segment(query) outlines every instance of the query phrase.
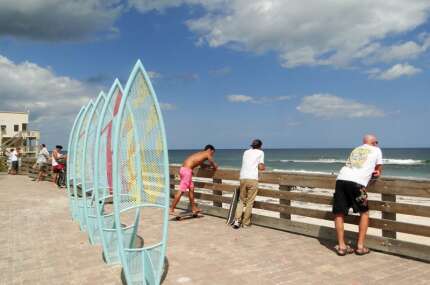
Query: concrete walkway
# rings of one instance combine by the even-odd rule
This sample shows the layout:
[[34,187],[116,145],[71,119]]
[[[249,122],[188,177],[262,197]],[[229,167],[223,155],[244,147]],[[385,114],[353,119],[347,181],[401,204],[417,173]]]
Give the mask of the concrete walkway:
[[[236,231],[226,226],[223,219],[206,216],[199,219],[193,219],[170,223],[168,254],[170,268],[164,284],[356,284],[430,284],[430,264],[395,256],[374,252],[366,256],[351,255],[344,257],[337,257],[329,247],[315,239],[256,226]],[[119,266],[108,266],[102,260],[100,246],[90,246],[86,233],[80,232],[78,225],[71,221],[66,194],[48,182],[36,183],[24,176],[9,176],[0,173],[0,284],[121,284]]]

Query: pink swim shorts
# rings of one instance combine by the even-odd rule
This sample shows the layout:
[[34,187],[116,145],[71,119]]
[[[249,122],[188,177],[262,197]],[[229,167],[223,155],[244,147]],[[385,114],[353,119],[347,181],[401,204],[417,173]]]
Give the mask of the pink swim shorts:
[[191,169],[185,167],[181,167],[179,172],[180,178],[180,183],[179,188],[181,192],[186,192],[188,189],[193,188],[194,188],[194,185],[192,179],[192,174],[193,174]]

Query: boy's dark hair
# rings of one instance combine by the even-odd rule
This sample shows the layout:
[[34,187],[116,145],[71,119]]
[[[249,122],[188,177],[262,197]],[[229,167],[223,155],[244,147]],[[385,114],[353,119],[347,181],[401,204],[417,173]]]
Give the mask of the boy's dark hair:
[[213,151],[215,151],[215,149],[213,145],[209,144],[205,146],[204,149],[205,151],[209,149]]
[[13,152],[14,150],[15,149],[11,148],[10,151]]
[[43,146],[41,147],[46,147],[46,145],[44,144],[40,144]]
[[56,145],[56,149],[57,148],[61,150],[63,147],[60,145]]
[[261,148],[262,144],[262,141],[258,139],[254,139],[256,140],[253,140],[251,146],[253,149],[257,149]]

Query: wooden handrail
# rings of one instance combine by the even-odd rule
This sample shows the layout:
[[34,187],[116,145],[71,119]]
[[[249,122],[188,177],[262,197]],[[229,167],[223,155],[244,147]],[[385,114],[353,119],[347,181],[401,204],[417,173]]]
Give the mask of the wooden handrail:
[[[271,172],[261,172],[258,196],[253,208],[271,212],[271,216],[265,216],[261,214],[253,214],[253,223],[262,226],[306,235],[322,239],[335,240],[334,228],[291,220],[291,214],[325,221],[334,219],[331,211],[324,209],[330,209],[332,202],[332,195],[335,183],[335,175],[323,175]],[[367,242],[368,246],[373,249],[419,259],[430,262],[430,229],[429,225],[396,220],[396,214],[400,214],[423,218],[430,218],[430,206],[415,204],[402,203],[398,201],[398,195],[409,197],[417,200],[430,198],[430,181],[386,177],[382,177],[368,188],[369,193],[382,193],[380,200],[374,198],[369,200],[370,211],[377,211],[381,213],[381,218],[371,217],[369,227],[382,230],[382,235],[368,235]],[[195,198],[207,202],[201,205],[207,214],[225,218],[228,212],[223,205],[231,203],[231,197],[233,192],[238,186],[239,171],[232,169],[220,169],[215,172],[204,169],[194,169],[196,191]],[[173,196],[179,182],[178,172],[180,167],[176,165],[170,165],[170,179],[171,195]],[[417,243],[396,238],[398,233],[414,234],[429,242]],[[33,176],[36,171],[31,169],[35,159],[25,158],[22,161],[22,172],[29,171]],[[301,187],[318,188],[324,189],[327,195],[303,192]],[[345,222],[354,225],[358,224],[358,216],[351,215],[346,217]],[[313,207],[306,207],[295,202],[308,203],[327,206],[317,209]],[[356,233],[347,231],[346,236],[352,243],[356,239]],[[183,207],[187,207],[186,203],[180,203]]]
[[[272,212],[271,216],[253,215],[253,222],[263,226],[299,233],[321,238],[335,240],[334,228],[301,222],[291,221],[291,215],[295,215],[323,220],[333,220],[333,214],[328,210],[316,209],[312,207],[293,204],[291,202],[302,202],[328,206],[322,208],[331,208],[336,176],[332,175],[305,174],[266,171],[261,173],[259,177],[259,189],[257,199],[253,208]],[[430,206],[414,204],[400,203],[395,200],[398,195],[407,196],[417,200],[421,199],[430,198],[430,180],[418,180],[386,177],[382,177],[368,187],[368,192],[381,194],[381,199],[369,200],[369,207],[371,211],[377,211],[381,213],[381,218],[371,217],[369,223],[369,227],[382,230],[382,236],[369,236],[369,247],[387,252],[393,253],[430,261],[430,225],[396,220],[396,214],[401,214],[419,217],[430,218]],[[222,203],[229,204],[231,200],[231,194],[238,186],[239,170],[229,169],[220,169],[214,172],[206,169],[195,169],[194,173],[196,190],[195,197],[203,201],[212,202],[212,206],[202,205],[206,212],[218,216],[225,217],[226,209],[222,208]],[[416,235],[428,240],[428,244],[415,243],[395,238],[398,232]],[[179,165],[170,165],[171,185],[171,196],[179,182],[178,177]],[[303,187],[324,189],[329,195],[302,192]],[[359,218],[356,214],[345,217],[345,223],[356,225],[359,223]],[[357,233],[349,232],[346,236],[353,237]],[[271,201],[264,201],[265,197],[273,200]]]

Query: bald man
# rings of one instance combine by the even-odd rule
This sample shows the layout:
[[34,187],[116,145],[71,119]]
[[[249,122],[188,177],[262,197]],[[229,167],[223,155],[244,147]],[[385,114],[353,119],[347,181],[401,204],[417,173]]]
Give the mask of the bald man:
[[344,218],[348,213],[351,206],[354,213],[360,212],[360,220],[357,247],[355,250],[356,255],[363,255],[369,253],[369,249],[364,246],[365,237],[367,232],[369,220],[369,210],[367,200],[366,188],[371,178],[380,176],[382,171],[382,152],[378,146],[378,142],[375,135],[368,134],[363,137],[363,144],[352,151],[347,161],[345,166],[341,169],[336,181],[336,186],[333,201],[333,212],[335,216],[335,225],[337,234],[338,244],[335,249],[338,255],[343,256],[355,251],[345,244],[344,235]]

